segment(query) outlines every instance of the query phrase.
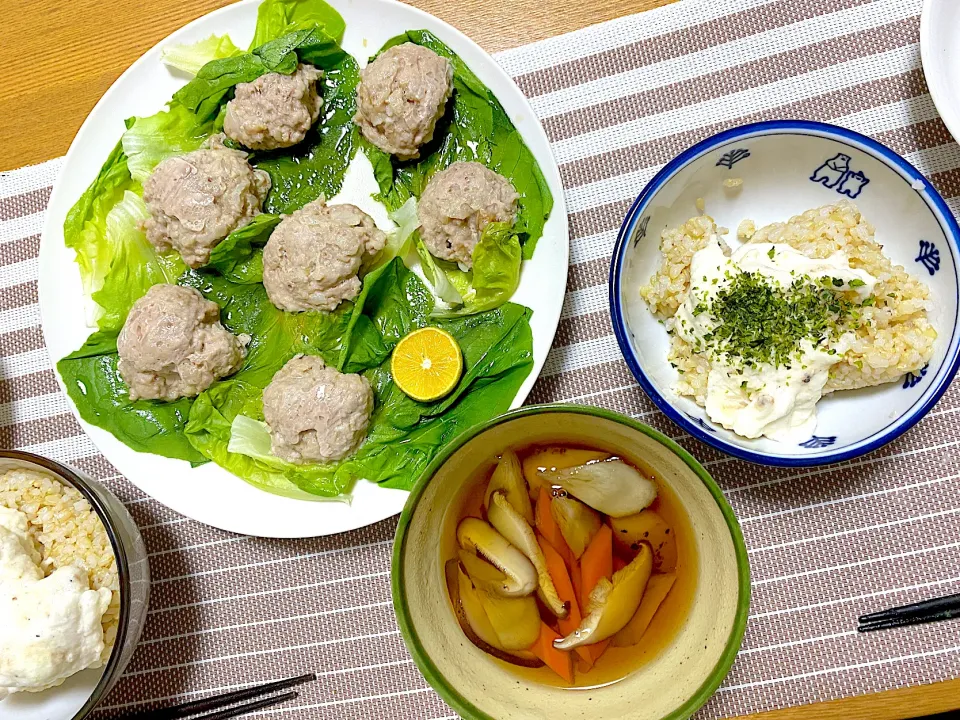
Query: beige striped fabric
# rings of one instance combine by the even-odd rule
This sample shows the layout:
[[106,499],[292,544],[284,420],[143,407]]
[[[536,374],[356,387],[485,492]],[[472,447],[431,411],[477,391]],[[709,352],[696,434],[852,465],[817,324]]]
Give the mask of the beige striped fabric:
[[[960,590],[960,393],[955,385],[920,424],[890,446],[850,464],[814,469],[767,469],[732,460],[682,434],[640,391],[620,358],[607,311],[607,273],[614,237],[628,205],[660,166],[695,141],[726,127],[760,119],[803,118],[834,122],[868,134],[897,150],[929,176],[956,213],[960,208],[960,153],[935,112],[919,64],[918,35],[920,0],[686,0],[675,5],[503,53],[496,59],[515,77],[543,121],[559,161],[571,211],[572,253],[568,292],[555,345],[530,402],[569,401],[604,406],[639,418],[676,438],[699,458],[721,484],[743,524],[753,569],[753,599],[744,647],[726,683],[697,717],[717,719],[960,676],[960,626],[956,621],[860,636],[853,628],[860,613]],[[154,577],[149,622],[135,659],[97,716],[107,718],[158,703],[182,701],[315,669],[321,681],[306,688],[298,704],[260,713],[285,719],[314,718],[436,720],[455,716],[419,676],[398,634],[389,594],[390,544],[396,520],[327,539],[279,541],[235,536],[188,521],[146,497],[114,471],[83,434],[56,385],[39,327],[36,259],[44,210],[60,161],[0,175],[0,443],[63,459],[103,479],[127,504],[144,531]]]

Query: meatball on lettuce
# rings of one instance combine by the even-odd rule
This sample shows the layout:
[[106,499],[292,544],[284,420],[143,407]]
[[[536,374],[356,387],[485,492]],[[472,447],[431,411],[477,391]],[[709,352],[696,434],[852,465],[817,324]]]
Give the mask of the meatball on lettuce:
[[317,356],[298,356],[287,362],[274,376],[263,392],[263,414],[270,431],[272,451],[277,457],[296,464],[338,462],[356,451],[365,438],[374,406],[373,390],[368,380],[361,375],[340,373]]
[[235,89],[235,97],[227,103],[223,126],[226,136],[252,150],[271,150],[290,147],[302,141],[319,116],[323,102],[317,91],[316,82],[323,74],[311,65],[300,63],[293,74],[267,73],[252,82],[238,84]]
[[[453,92],[443,120],[437,125],[435,141],[420,147],[417,159],[403,160],[367,142],[361,147],[372,163],[380,191],[377,197],[394,215],[402,212],[405,206],[423,204],[420,233],[412,240],[424,274],[437,300],[434,317],[462,316],[484,312],[504,305],[519,287],[523,260],[531,259],[553,208],[553,195],[532,151],[499,100],[463,60],[430,31],[411,30],[387,42],[379,57],[385,57],[390,49],[407,44],[419,45],[450,61],[453,69]],[[439,174],[458,163],[478,163],[496,176],[477,168],[456,168],[447,177]]]
[[[85,291],[102,311],[88,340],[56,366],[81,416],[135,450],[199,464],[209,460],[260,489],[285,495],[336,497],[349,493],[358,477],[407,490],[448,439],[508,409],[534,366],[530,310],[509,302],[519,278],[521,257],[530,257],[553,205],[549,189],[525,140],[495,96],[455,53],[427,31],[411,30],[387,42],[365,74],[362,94],[360,64],[340,46],[346,24],[324,0],[261,0],[250,49],[222,40],[184,48],[193,77],[151,116],[133,118],[97,176],[66,216],[63,238],[76,255]],[[468,272],[429,254],[417,232],[417,202],[431,177],[456,161],[476,161],[507,178],[520,195],[515,224],[488,223],[473,251],[473,268]],[[464,375],[454,394],[434,403],[418,403],[400,392],[390,375],[389,358],[400,337],[427,325],[438,325],[455,337],[463,352]],[[407,208],[388,251],[372,222],[353,208],[304,207],[319,197],[336,198],[359,147],[368,156],[387,212]],[[291,313],[277,308],[264,287],[264,245],[279,223],[302,210],[300,225],[333,225],[318,242],[300,227],[267,283],[276,298],[287,292],[292,306],[333,311]],[[297,411],[264,402],[264,391],[274,378],[281,405],[294,398],[293,377],[279,371],[301,354],[332,380],[314,385]],[[451,278],[462,304],[438,319],[436,296],[405,262],[413,247]],[[271,118],[261,99],[290,90],[284,117]],[[232,150],[210,144],[226,123]],[[137,227],[149,221],[152,244],[180,252],[157,253]],[[322,274],[305,273],[306,265],[328,255]],[[342,398],[336,408],[316,395],[319,387]],[[301,131],[306,135],[295,145],[264,150],[255,145],[293,142]],[[397,152],[385,152],[362,136],[365,123],[368,137]],[[177,295],[171,302],[152,302],[164,292]],[[289,262],[289,249],[307,259],[301,263]],[[150,290],[158,283],[175,283],[184,287]],[[310,120],[322,93],[323,105],[311,127]],[[310,85],[309,68],[324,74]],[[301,417],[311,418],[310,426],[294,427]],[[299,223],[291,220],[278,239]],[[180,253],[195,267],[185,269]]]
[[360,293],[361,283],[358,274],[365,258],[373,257],[384,247],[386,235],[376,227],[372,218],[353,204],[328,205],[320,198],[282,220],[270,236],[263,253],[263,284],[272,303],[279,309],[294,312],[316,310],[333,311],[342,301],[354,299]]
[[159,251],[175,249],[190,268],[197,268],[208,262],[212,250],[231,232],[246,225],[259,213],[271,183],[268,173],[251,168],[244,152],[230,149],[213,142],[210,146],[179,156],[168,158],[159,164],[144,184],[143,198],[150,216],[143,225],[148,239]]
[[479,163],[473,162],[458,162],[433,176],[422,194],[418,208],[421,238],[431,254],[440,259],[458,263],[465,270],[473,267],[473,252],[485,228],[492,222],[513,225],[516,217],[518,193],[507,179]]
[[437,123],[444,113],[446,105],[452,94],[453,69],[449,60],[424,47],[411,43],[405,43],[387,49],[363,70],[357,92],[357,111],[355,119],[364,137],[376,147],[403,160],[418,158],[420,147],[432,140]]
[[215,381],[236,371],[245,357],[249,336],[235,336],[220,324],[218,304],[205,299],[196,289],[170,284],[161,284],[151,287],[147,294],[135,302],[117,339],[118,371],[128,387],[130,400],[144,399],[170,401],[183,397],[194,397],[211,386]]

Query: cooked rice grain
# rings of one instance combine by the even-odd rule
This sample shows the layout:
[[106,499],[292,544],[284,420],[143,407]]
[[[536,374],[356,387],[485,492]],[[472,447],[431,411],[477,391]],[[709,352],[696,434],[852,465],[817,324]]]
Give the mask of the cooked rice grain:
[[108,660],[113,648],[119,625],[120,599],[119,580],[115,556],[103,524],[88,502],[78,490],[62,483],[50,474],[30,469],[21,468],[7,471],[0,475],[0,505],[22,512],[27,516],[29,533],[40,550],[44,572],[48,575],[60,567],[75,566],[87,571],[91,589],[108,588],[112,593],[111,604],[102,619],[105,646],[101,658],[101,665]]
[[[875,306],[861,308],[862,325],[851,348],[831,371],[824,393],[878,385],[898,380],[906,373],[918,373],[931,359],[937,334],[927,317],[929,291],[926,285],[889,260],[874,239],[874,228],[850,201],[841,201],[836,204],[810,210],[783,223],[774,223],[756,230],[749,239],[754,243],[786,243],[809,257],[825,258],[839,250],[848,255],[851,267],[865,270],[877,278]],[[686,297],[690,282],[690,265],[693,255],[706,245],[711,235],[719,232],[710,216],[698,216],[677,228],[664,231],[661,238],[661,266],[640,293],[654,314],[665,321],[671,319]],[[669,359],[681,374],[675,389],[681,394],[692,396],[701,407],[705,402],[709,362],[695,354],[686,342],[673,335]],[[737,231],[742,238],[752,227],[752,221],[743,221]]]

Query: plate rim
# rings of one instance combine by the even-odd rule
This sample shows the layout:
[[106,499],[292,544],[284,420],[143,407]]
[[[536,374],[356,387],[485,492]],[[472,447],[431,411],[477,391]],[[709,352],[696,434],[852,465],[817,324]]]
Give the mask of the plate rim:
[[[538,309],[538,315],[547,319],[549,338],[544,340],[546,350],[541,358],[534,357],[530,373],[511,403],[510,409],[518,408],[526,400],[547,359],[556,334],[562,312],[570,254],[569,213],[556,157],[542,124],[527,98],[510,75],[490,54],[464,33],[440,18],[397,0],[365,0],[372,5],[380,4],[400,8],[414,20],[441,28],[457,54],[465,47],[488,63],[484,70],[496,76],[516,96],[511,99],[531,121],[522,134],[527,142],[535,135],[543,148],[535,156],[554,196],[550,219],[559,218],[559,224],[556,230],[558,250],[562,251],[562,282],[558,281],[557,301],[550,310]],[[262,0],[240,0],[200,16],[176,29],[157,42],[126,68],[96,102],[77,131],[63,159],[48,202],[48,208],[56,206],[67,192],[65,178],[72,161],[97,118],[116,93],[120,93],[140,67],[149,63],[162,49],[211,19],[236,11],[242,6],[254,15]],[[226,523],[197,518],[189,503],[172,506],[158,499],[128,475],[121,472],[123,478],[160,504],[197,522],[229,532],[246,534],[259,537],[290,538],[324,537],[368,527],[401,513],[410,491],[400,491],[384,501],[383,508],[358,524],[329,531],[319,527],[319,521],[306,533],[302,527],[287,531],[273,527],[269,532],[247,525]],[[85,421],[68,393],[56,366],[60,359],[53,356],[50,340],[52,323],[48,319],[48,303],[43,302],[50,279],[44,283],[44,250],[57,240],[58,227],[61,237],[64,214],[48,212],[43,223],[38,261],[38,303],[45,354],[49,358],[58,387],[64,395],[71,413],[98,453],[113,462],[89,430],[95,427]],[[328,0],[339,13],[348,5],[354,5],[354,0]],[[263,493],[272,494],[247,482],[217,465],[218,470]],[[300,500],[318,506],[339,505],[335,503]],[[78,198],[66,197],[68,212]],[[100,170],[98,165],[89,181],[81,184],[86,188]],[[513,121],[517,122],[517,113],[507,112]],[[503,102],[498,93],[493,93],[499,102]],[[140,453],[148,458],[153,453]]]
[[[924,0],[920,16],[919,40],[922,71],[937,113],[944,123],[953,138],[960,143],[960,99],[956,109],[945,101],[939,80],[941,65],[935,59],[935,54],[932,46],[934,29],[932,18],[933,7],[943,0]],[[937,78],[936,82],[931,82],[931,77]]]
[[939,222],[951,246],[954,258],[960,257],[960,226],[942,197],[925,176],[910,163],[885,145],[857,132],[840,126],[813,121],[788,119],[756,122],[734,127],[706,138],[677,155],[652,178],[630,207],[621,226],[613,252],[609,276],[609,304],[614,331],[620,351],[631,372],[640,386],[661,412],[696,439],[726,454],[758,465],[781,467],[811,467],[835,463],[859,457],[887,445],[917,424],[942,397],[960,369],[960,344],[951,350],[960,327],[960,322],[955,321],[943,367],[947,369],[936,389],[924,400],[899,419],[897,424],[851,446],[818,454],[792,455],[777,455],[747,450],[717,437],[690,420],[656,389],[643,369],[631,345],[622,300],[621,285],[626,252],[637,221],[656,192],[680,170],[712,149],[733,140],[765,133],[772,130],[786,130],[809,135],[838,137],[867,147],[883,162],[914,182],[922,183],[928,207],[932,205],[944,218],[945,222]]

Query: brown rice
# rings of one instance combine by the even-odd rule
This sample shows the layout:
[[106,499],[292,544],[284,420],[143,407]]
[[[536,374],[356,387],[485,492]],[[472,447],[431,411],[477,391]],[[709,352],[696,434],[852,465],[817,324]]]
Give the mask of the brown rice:
[[50,474],[33,469],[19,468],[4,472],[0,477],[0,505],[23,513],[27,516],[29,533],[39,549],[42,559],[41,565],[47,576],[59,567],[76,566],[87,572],[91,589],[108,588],[112,593],[111,605],[101,619],[105,646],[101,656],[101,666],[108,660],[113,648],[119,626],[120,592],[116,559],[104,526],[97,514],[78,490],[64,484]]
[[[861,308],[862,324],[850,349],[832,369],[823,393],[878,385],[898,380],[905,374],[919,372],[930,360],[937,334],[927,317],[929,291],[927,286],[890,261],[874,238],[874,229],[852,202],[841,201],[836,204],[806,211],[784,223],[774,223],[753,231],[753,221],[742,222],[737,235],[754,243],[785,243],[812,258],[826,258],[840,249],[849,257],[851,267],[865,270],[877,279],[875,306]],[[723,234],[710,216],[700,215],[689,220],[678,228],[665,230],[661,237],[661,266],[639,292],[656,317],[668,322],[684,301],[690,285],[690,266],[693,255],[707,244],[712,234]],[[668,360],[682,372],[675,388],[680,394],[692,396],[700,406],[705,404],[709,360],[692,352],[689,344],[673,333]]]

